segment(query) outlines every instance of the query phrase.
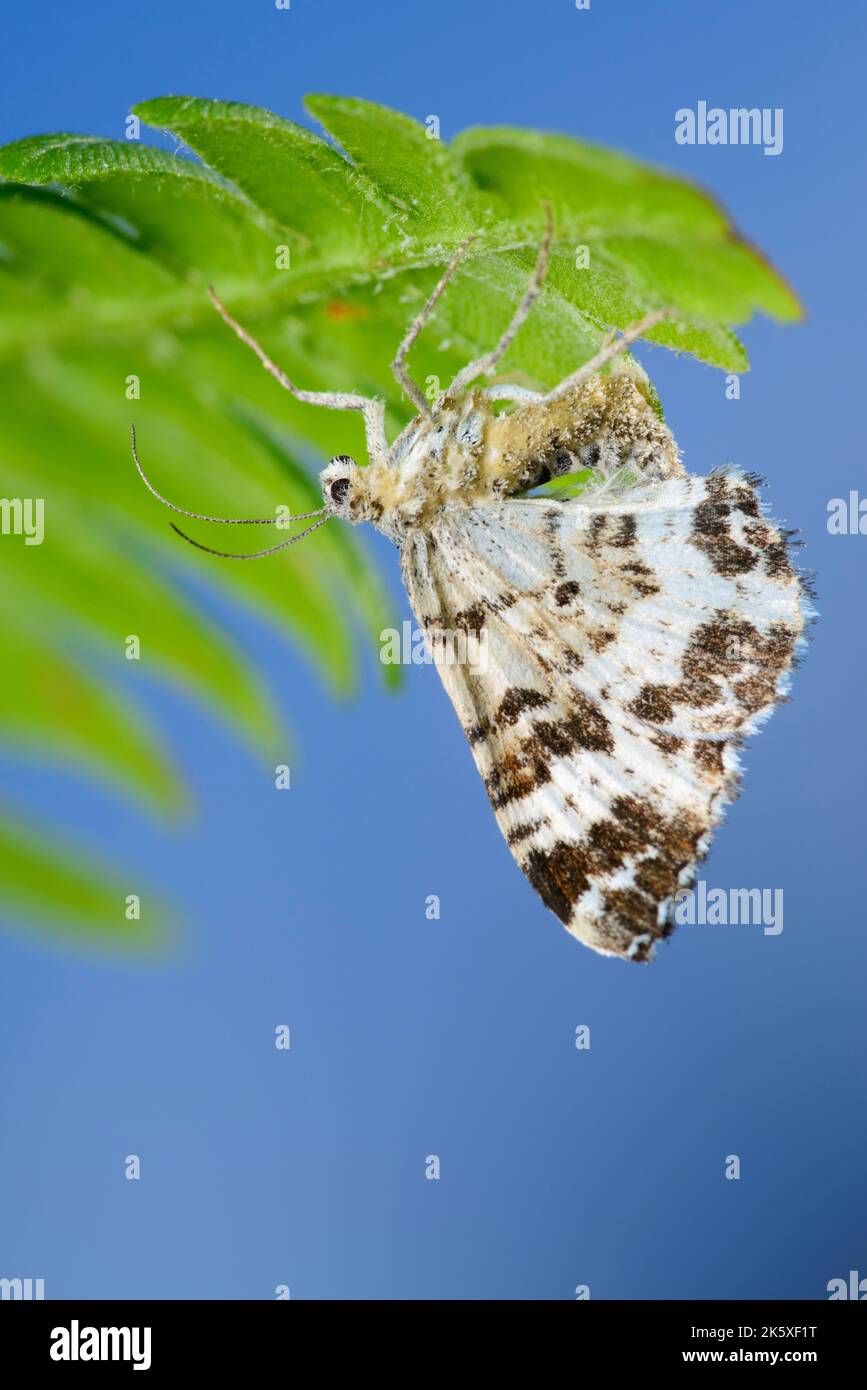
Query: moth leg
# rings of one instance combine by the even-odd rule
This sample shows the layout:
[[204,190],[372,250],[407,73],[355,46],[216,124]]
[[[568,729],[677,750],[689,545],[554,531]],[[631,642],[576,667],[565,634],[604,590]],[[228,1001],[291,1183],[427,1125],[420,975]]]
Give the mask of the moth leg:
[[568,376],[544,397],[545,402],[552,401],[568,391],[574,390],[620,354],[659,323],[673,316],[674,311],[670,307],[649,312],[639,321],[626,329],[618,339],[615,330],[608,334],[601,348],[596,354],[573,373]]
[[411,323],[390,367],[402,389],[421,413],[432,414],[429,403],[409,374],[405,364],[408,353],[431,316],[435,306],[464,257],[469,246],[475,238],[475,234],[469,236],[461,243],[417,317]]
[[239,324],[225,307],[213,288],[209,287],[208,292],[213,305],[224,321],[244,344],[251,349],[268,372],[299,401],[338,410],[353,410],[361,412],[364,417],[367,448],[371,462],[385,461],[388,450],[384,424],[384,401],[350,393],[308,391],[297,387],[280,367],[276,365],[250,333]]
[[539,249],[535,266],[524,294],[508,326],[495,347],[486,354],[463,367],[453,380],[445,394],[450,397],[455,396],[479,376],[493,371],[526,320],[541,289],[546,274],[553,229],[553,221],[550,207],[546,205],[546,229]]

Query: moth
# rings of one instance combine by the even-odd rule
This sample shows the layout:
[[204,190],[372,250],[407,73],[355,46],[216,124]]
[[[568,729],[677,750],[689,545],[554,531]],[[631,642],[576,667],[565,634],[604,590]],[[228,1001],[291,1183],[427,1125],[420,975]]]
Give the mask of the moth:
[[[372,525],[396,543],[407,596],[462,725],[506,843],[534,889],[574,937],[600,953],[646,962],[672,927],[675,896],[689,884],[739,780],[739,747],[784,697],[809,613],[804,586],[790,556],[790,536],[766,517],[754,478],[733,467],[698,477],[685,472],[672,434],[655,410],[650,387],[623,351],[669,313],[658,309],[616,337],[551,391],[537,392],[506,383],[484,386],[529,314],[544,280],[552,234],[551,216],[526,290],[497,346],[464,368],[432,404],[408,374],[407,355],[469,247],[462,244],[398,348],[392,371],[418,413],[391,444],[385,438],[383,401],[350,394],[299,390],[210,290],[217,312],[281,385],[301,401],[364,415],[368,463],[337,455],[320,474],[323,508],[297,518],[314,524],[279,544],[232,559],[276,553],[332,518]],[[444,659],[455,632],[484,641],[484,664]],[[577,495],[530,495],[542,485],[577,474],[585,481]],[[246,519],[233,524],[273,524],[274,517]]]

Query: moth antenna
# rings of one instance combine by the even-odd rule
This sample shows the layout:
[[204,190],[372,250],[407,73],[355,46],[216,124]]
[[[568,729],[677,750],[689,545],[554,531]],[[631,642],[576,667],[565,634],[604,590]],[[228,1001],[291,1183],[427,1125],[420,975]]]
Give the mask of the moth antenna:
[[[274,516],[266,518],[229,518],[205,515],[181,507],[170,501],[159,492],[151,482],[144,471],[139,458],[137,448],[135,426],[131,422],[131,444],[133,458],[138,472],[145,485],[154,497],[164,505],[175,512],[194,519],[222,524],[276,524],[278,519]],[[291,520],[304,520],[321,515],[322,509],[310,513],[292,514]]]
[[238,553],[221,551],[205,545],[189,536],[173,523],[169,523],[172,529],[183,539],[196,548],[214,556],[238,560],[247,560],[260,558],[271,555],[288,547],[310,534],[331,519],[332,514],[322,516],[310,526],[306,527],[303,531],[271,547],[256,552]]

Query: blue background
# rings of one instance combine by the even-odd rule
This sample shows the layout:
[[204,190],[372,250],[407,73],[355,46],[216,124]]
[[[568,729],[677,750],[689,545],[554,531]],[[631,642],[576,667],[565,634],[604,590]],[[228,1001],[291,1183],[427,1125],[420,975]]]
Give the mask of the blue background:
[[[701,472],[728,459],[767,475],[774,513],[804,533],[804,562],[817,572],[822,617],[793,695],[748,752],[746,785],[702,873],[711,886],[783,887],[786,928],[682,926],[649,969],[600,958],[576,945],[541,906],[509,858],[448,701],[431,668],[410,668],[403,694],[385,696],[369,657],[358,703],[336,707],[284,642],[245,619],[242,636],[275,682],[302,749],[289,794],[275,794],[272,775],[182,697],[154,689],[152,705],[200,801],[196,825],[171,834],[60,771],[5,769],[19,805],[146,870],[158,887],[187,906],[189,922],[173,957],[150,966],[69,952],[9,925],[2,948],[2,1134],[0,1138],[0,1275],[44,1277],[47,1296],[271,1298],[283,1282],[295,1297],[568,1298],[584,1283],[595,1297],[824,1297],[828,1279],[867,1268],[864,1083],[864,579],[867,538],[827,535],[827,501],[863,484],[864,12],[856,3],[605,3],[440,0],[432,5],[293,0],[289,13],[258,3],[152,1],[134,6],[92,2],[83,7],[15,7],[6,14],[2,139],[58,129],[119,137],[131,102],[175,91],[247,101],[298,119],[307,90],[362,95],[441,122],[444,138],[475,122],[562,129],[668,165],[707,183],[799,289],[809,313],[802,328],[756,322],[743,333],[754,363],[738,402],[726,401],[722,373],[656,352],[650,366],[689,467]],[[697,103],[785,108],[784,153],[675,145],[674,110]],[[274,1028],[291,1025],[292,1051],[275,1051]],[[124,1179],[123,1158],[141,1155],[142,1180]],[[442,920],[426,921],[425,895],[441,895]],[[441,1181],[424,1179],[425,1155],[441,1156]],[[741,1181],[724,1180],[727,1154],[741,1156]],[[591,1050],[575,1050],[576,1025],[590,1025]],[[394,551],[373,543],[396,587]]]

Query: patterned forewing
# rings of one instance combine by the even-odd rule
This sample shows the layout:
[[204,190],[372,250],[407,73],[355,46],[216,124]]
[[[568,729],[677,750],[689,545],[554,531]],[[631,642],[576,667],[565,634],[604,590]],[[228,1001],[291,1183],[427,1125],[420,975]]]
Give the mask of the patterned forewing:
[[[620,494],[615,501],[524,499],[444,509],[431,528],[408,536],[401,558],[410,601],[471,745],[501,829],[529,882],[574,935],[597,950],[640,960],[651,956],[655,942],[670,930],[672,897],[688,881],[737,782],[737,746],[782,696],[804,624],[802,587],[788,557],[785,536],[763,516],[752,480],[733,470],[703,478],[682,475]],[[455,634],[471,635],[474,662],[455,661]]]

